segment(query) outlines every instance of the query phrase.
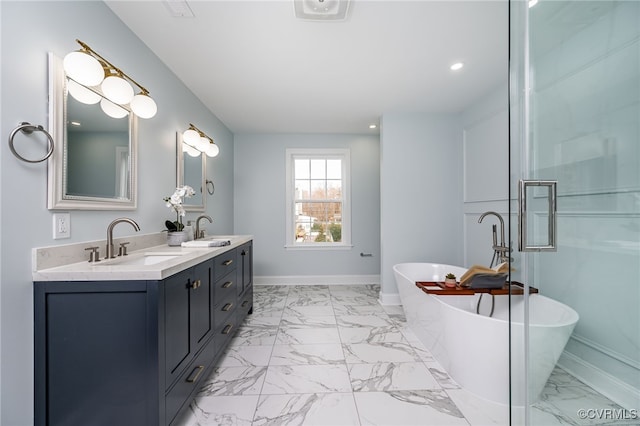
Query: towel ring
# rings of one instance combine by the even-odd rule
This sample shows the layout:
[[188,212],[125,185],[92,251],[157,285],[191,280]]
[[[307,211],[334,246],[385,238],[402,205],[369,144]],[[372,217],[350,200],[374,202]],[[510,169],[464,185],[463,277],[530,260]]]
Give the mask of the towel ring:
[[[206,182],[206,186],[207,192],[211,195],[213,195],[215,191],[215,187],[213,181],[207,179],[205,182]],[[209,185],[211,185],[211,190],[209,189]]]
[[[9,137],[9,147],[14,156],[23,161],[30,163],[38,163],[43,161],[49,158],[52,154],[54,150],[54,142],[52,136],[40,125],[33,125],[27,122],[23,122],[12,131]],[[41,159],[35,160],[30,160],[23,157],[15,150],[14,145],[14,136],[20,131],[26,134],[30,134],[35,131],[39,131],[44,133],[47,137],[48,141],[48,151],[46,155]]]

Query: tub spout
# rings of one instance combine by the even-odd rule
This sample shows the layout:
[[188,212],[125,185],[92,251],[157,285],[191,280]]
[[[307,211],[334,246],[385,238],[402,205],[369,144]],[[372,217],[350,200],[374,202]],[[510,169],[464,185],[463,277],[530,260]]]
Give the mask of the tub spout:
[[492,240],[493,244],[492,246],[494,253],[491,262],[490,267],[494,267],[494,261],[496,264],[504,262],[509,262],[511,260],[509,253],[513,250],[505,245],[505,238],[504,221],[501,215],[493,210],[482,213],[478,220],[478,223],[482,223],[483,219],[488,215],[492,215],[498,218],[500,226],[500,243],[497,245],[496,225],[492,226],[493,239]]

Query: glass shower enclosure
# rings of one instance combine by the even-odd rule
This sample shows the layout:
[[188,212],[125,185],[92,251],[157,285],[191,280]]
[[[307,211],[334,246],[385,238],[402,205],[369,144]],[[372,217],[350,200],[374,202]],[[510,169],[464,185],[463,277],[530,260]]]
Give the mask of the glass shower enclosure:
[[[530,1],[510,0],[510,177],[510,203],[509,226],[514,253],[521,260],[519,271],[511,276],[537,289],[540,293],[526,292],[522,298],[512,297],[511,362],[511,423],[537,425],[572,424],[640,424],[640,1]],[[547,382],[539,366],[551,361],[557,335],[538,332],[572,323],[572,311],[579,316],[564,347],[558,353]],[[516,326],[518,312],[523,312],[524,330],[518,333]],[[540,304],[542,294],[558,305]]]

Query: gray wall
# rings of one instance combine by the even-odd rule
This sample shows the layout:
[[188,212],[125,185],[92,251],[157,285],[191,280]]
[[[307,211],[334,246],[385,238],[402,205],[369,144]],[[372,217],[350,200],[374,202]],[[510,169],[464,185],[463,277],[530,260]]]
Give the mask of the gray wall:
[[404,262],[430,262],[462,265],[463,242],[462,237],[462,182],[461,127],[458,115],[436,114],[385,114],[382,119],[381,132],[381,248],[382,252],[381,267],[381,298],[384,303],[398,302],[397,291],[392,270],[394,264]]
[[[162,230],[164,221],[173,217],[161,198],[172,194],[175,188],[175,136],[177,131],[185,131],[190,121],[214,138],[220,147],[220,156],[208,161],[208,177],[216,182],[216,194],[207,199],[208,213],[216,220],[207,226],[209,233],[229,233],[233,231],[233,141],[231,133],[166,67],[102,2],[19,2],[1,1],[0,5],[1,33],[1,105],[0,192],[2,196],[0,236],[0,328],[1,352],[0,423],[4,425],[28,425],[33,423],[33,310],[31,274],[31,248],[106,238],[106,225],[119,216],[129,216],[140,224],[142,233],[153,233]],[[78,48],[75,38],[82,40],[149,89],[158,105],[158,115],[150,120],[139,119],[139,194],[137,210],[125,212],[111,211],[71,211],[71,239],[52,240],[52,212],[46,209],[47,167],[45,163],[31,165],[18,160],[10,153],[6,139],[19,122],[26,121],[47,126],[47,52],[51,51],[60,57]],[[129,227],[116,228],[116,237],[133,233]],[[19,135],[15,144],[30,144],[26,137]],[[186,219],[197,217],[191,213]]]
[[[235,233],[254,235],[254,266],[258,281],[266,277],[297,276],[346,276],[378,275],[380,262],[380,214],[379,137],[370,135],[258,134],[236,134],[234,138],[235,156],[234,178],[235,190],[234,210],[235,214]],[[285,152],[286,148],[350,148],[351,168],[351,182],[352,250],[285,250]],[[361,257],[360,252],[372,253],[374,257]]]

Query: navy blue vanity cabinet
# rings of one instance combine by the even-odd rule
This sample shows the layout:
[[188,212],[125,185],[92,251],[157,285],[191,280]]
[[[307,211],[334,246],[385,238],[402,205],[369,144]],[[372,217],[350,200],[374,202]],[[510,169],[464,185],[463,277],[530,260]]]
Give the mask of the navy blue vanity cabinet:
[[159,351],[163,320],[159,321],[159,286],[157,282],[137,281],[126,282],[107,281],[103,282],[34,282],[34,359],[34,413],[36,425],[116,425],[135,424],[139,425],[162,424],[159,395],[164,395],[164,374],[159,374],[163,365],[163,351]]
[[145,426],[171,425],[189,405],[245,315],[237,288],[241,273],[236,248],[177,273],[163,280],[59,282],[34,282],[34,322],[35,328],[34,411],[35,425],[128,425]]

